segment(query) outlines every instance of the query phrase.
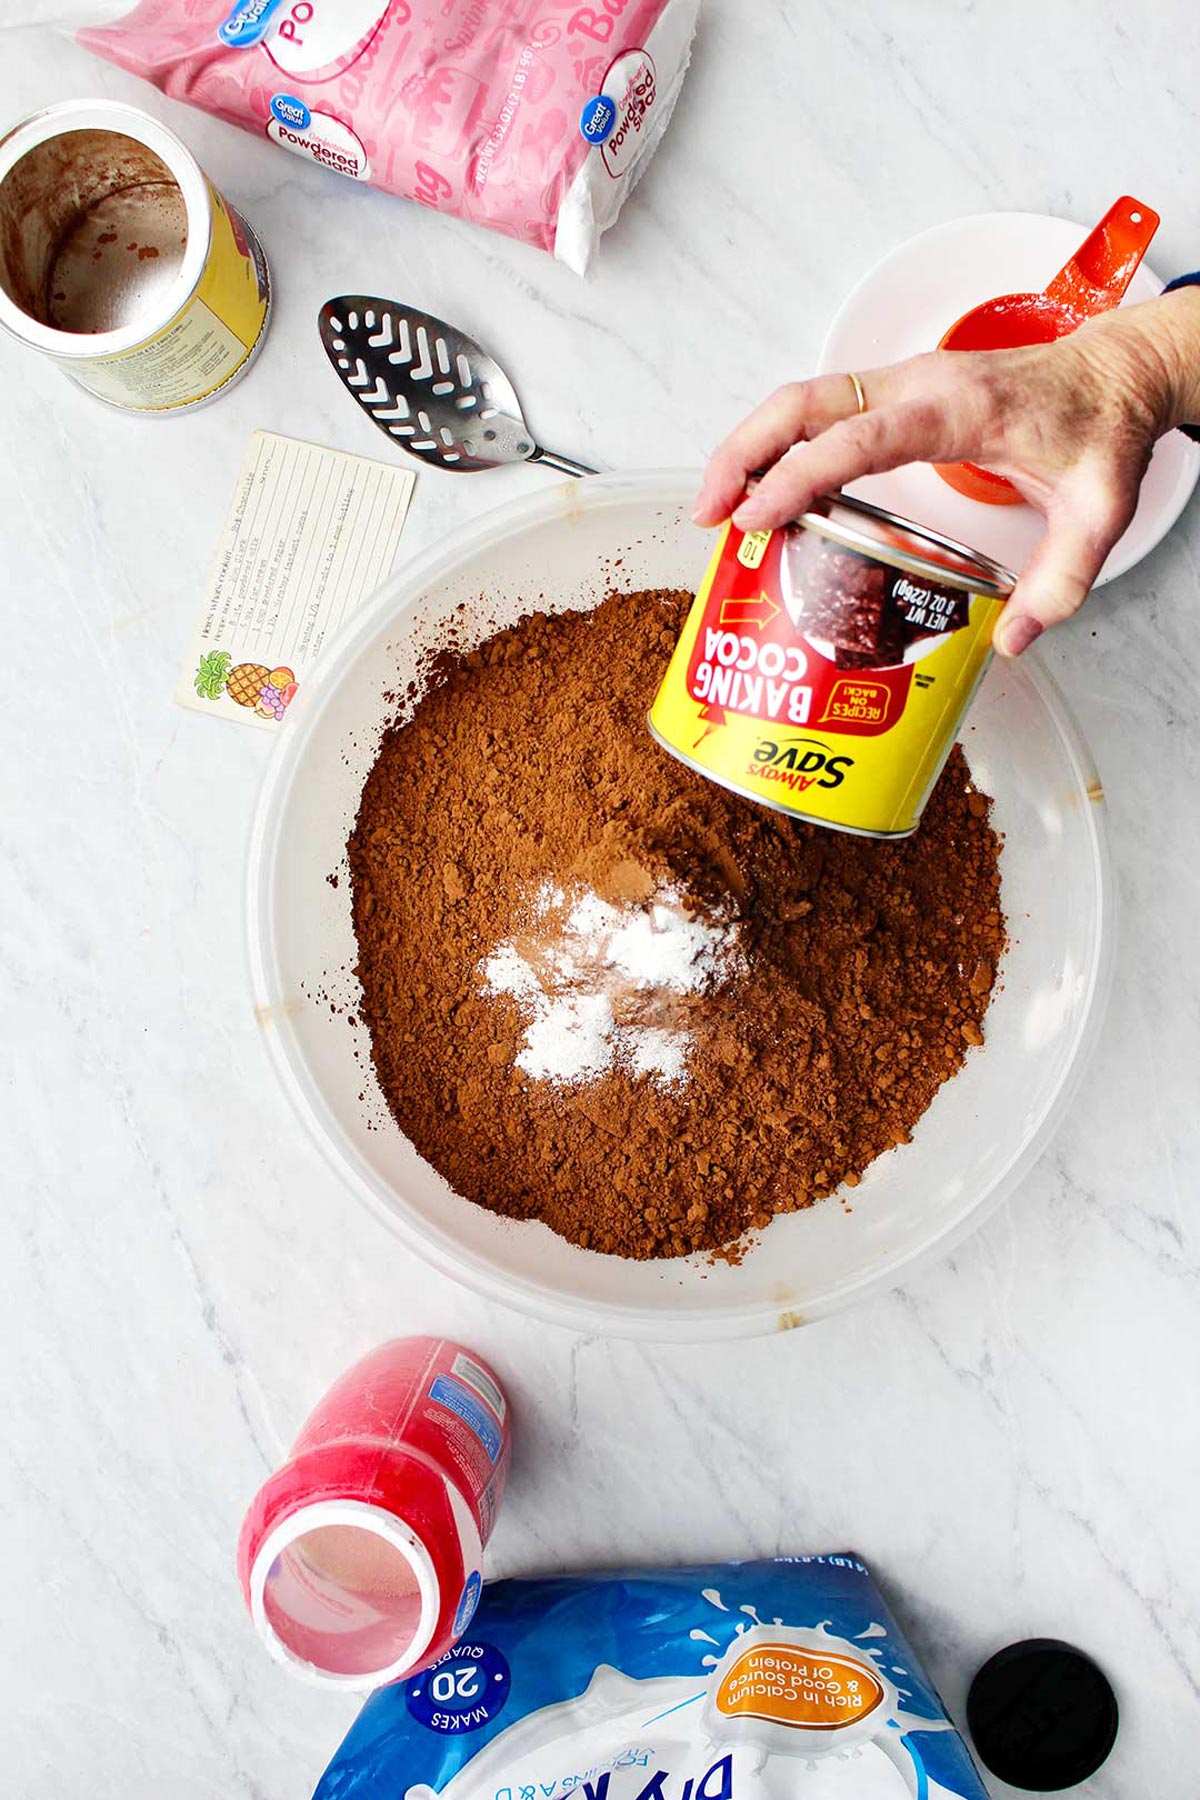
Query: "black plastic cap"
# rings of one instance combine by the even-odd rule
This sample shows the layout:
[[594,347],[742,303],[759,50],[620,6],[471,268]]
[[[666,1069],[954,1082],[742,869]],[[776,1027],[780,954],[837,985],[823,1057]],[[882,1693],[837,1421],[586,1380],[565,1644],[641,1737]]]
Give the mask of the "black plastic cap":
[[979,1756],[991,1773],[1014,1787],[1041,1793],[1059,1792],[1087,1780],[1105,1762],[1115,1744],[1119,1723],[1117,1699],[1105,1674],[1089,1656],[1064,1642],[1033,1638],[1011,1645],[994,1655],[976,1674],[967,1699],[967,1723]]

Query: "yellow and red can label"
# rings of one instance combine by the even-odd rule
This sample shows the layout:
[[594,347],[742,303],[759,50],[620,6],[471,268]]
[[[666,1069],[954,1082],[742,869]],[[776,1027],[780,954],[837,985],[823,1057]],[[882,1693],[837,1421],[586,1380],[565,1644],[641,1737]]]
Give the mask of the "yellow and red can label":
[[651,710],[648,723],[660,742],[689,765],[752,799],[823,825],[879,836],[904,836],[914,829],[990,656],[991,635],[1004,601],[945,582],[936,582],[834,542],[802,524],[769,533],[744,533],[730,522],[724,529]]

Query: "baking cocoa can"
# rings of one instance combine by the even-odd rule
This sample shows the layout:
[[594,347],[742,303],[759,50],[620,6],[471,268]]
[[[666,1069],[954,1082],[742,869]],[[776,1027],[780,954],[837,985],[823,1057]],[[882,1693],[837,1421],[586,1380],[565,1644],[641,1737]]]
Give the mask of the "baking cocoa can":
[[784,813],[826,826],[882,839],[913,833],[991,655],[992,630],[1016,577],[989,558],[957,542],[848,495],[834,494],[782,530],[743,532],[730,521],[724,528],[650,712],[649,728],[664,749],[724,786]]
[[147,414],[171,414],[204,404],[244,374],[263,343],[272,300],[266,259],[251,228],[215,188],[182,142],[152,116],[113,101],[91,100],[57,105],[30,116],[0,138],[0,322],[19,341],[53,359],[78,384],[112,405]]

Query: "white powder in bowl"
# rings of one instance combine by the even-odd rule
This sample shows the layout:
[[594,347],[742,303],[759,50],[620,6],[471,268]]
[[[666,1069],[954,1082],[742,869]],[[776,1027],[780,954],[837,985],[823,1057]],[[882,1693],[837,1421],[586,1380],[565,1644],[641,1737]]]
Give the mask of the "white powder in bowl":
[[706,994],[744,970],[737,923],[726,913],[701,910],[674,886],[663,886],[643,902],[610,903],[587,887],[568,892],[549,880],[540,886],[530,908],[531,926],[500,943],[482,965],[482,993],[514,999],[525,1027],[515,1065],[532,1078],[567,1085],[590,1081],[614,1070],[651,1078],[659,1085],[672,1086],[684,1081],[690,1044],[686,998]]

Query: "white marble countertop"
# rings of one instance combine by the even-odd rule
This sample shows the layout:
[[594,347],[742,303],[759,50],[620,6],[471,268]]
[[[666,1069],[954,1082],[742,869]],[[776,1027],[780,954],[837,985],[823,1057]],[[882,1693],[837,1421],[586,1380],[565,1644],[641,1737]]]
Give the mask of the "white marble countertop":
[[[545,257],[339,180],[161,97],[40,26],[0,31],[0,119],[89,92],[125,98],[169,120],[260,231],[274,266],[279,307],[261,363],[220,405],[168,424],[107,413],[35,358],[0,343],[0,486],[5,674],[0,712],[0,967],[4,996],[0,1237],[0,1508],[8,1573],[0,1648],[0,1787],[24,1800],[295,1800],[308,1794],[354,1706],[296,1685],[266,1657],[243,1618],[232,1556],[242,1508],[326,1383],[374,1341],[415,1329],[459,1335],[496,1359],[521,1408],[520,1451],[491,1566],[499,1572],[853,1547],[869,1560],[954,1710],[982,1657],[1019,1635],[1064,1635],[1096,1653],[1117,1683],[1125,1722],[1111,1764],[1080,1791],[1091,1800],[1192,1800],[1200,1756],[1200,1430],[1199,1109],[1200,982],[1196,954],[1200,755],[1196,697],[1200,510],[1045,648],[1106,779],[1123,915],[1117,984],[1100,1050],[1058,1138],[1017,1195],[957,1255],[890,1296],[792,1336],[698,1352],[577,1339],[487,1305],[421,1266],[347,1192],[298,1131],[256,1035],[242,960],[242,857],[266,736],[177,710],[171,692],[248,432],[258,425],[375,455],[383,446],[328,376],[312,324],[320,301],[348,288],[399,292],[475,331],[507,361],[546,441],[607,466],[695,463],[730,423],[777,381],[810,369],[834,306],[871,261],[912,232],[956,214],[1015,207],[1093,220],[1123,190],[1147,195],[1164,216],[1152,259],[1165,275],[1197,264],[1200,120],[1188,82],[1200,58],[1200,19],[1189,0],[1166,0],[1139,16],[1074,0],[949,9],[940,1],[711,0],[673,132],[585,284]],[[420,476],[406,550],[547,477],[526,468],[491,477]]]

